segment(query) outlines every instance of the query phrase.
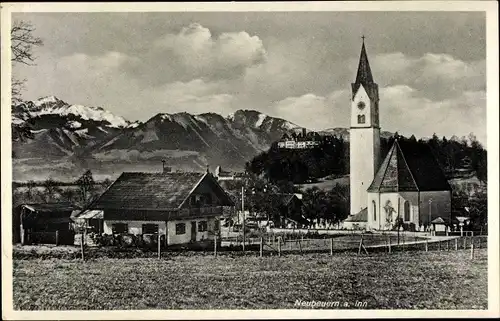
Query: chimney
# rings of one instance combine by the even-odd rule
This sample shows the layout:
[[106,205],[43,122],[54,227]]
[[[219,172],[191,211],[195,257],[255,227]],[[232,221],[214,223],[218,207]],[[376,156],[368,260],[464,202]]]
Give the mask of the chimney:
[[207,163],[206,168],[206,172],[209,173],[210,171],[209,170],[209,166]]
[[306,128],[302,128],[302,135],[304,139],[306,136]]
[[167,173],[171,172],[171,167],[166,166],[165,163],[166,165],[166,161],[164,158],[162,161],[163,169],[163,173]]

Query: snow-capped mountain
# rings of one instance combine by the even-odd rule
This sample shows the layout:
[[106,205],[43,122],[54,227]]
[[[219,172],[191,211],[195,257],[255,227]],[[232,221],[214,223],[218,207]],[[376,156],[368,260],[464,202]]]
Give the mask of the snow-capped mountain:
[[[63,167],[57,172],[66,171],[68,176],[79,172],[79,167],[102,169],[104,171],[137,170],[158,169],[161,159],[165,159],[175,168],[192,169],[204,169],[207,164],[213,167],[220,165],[228,169],[242,170],[246,162],[259,153],[267,149],[286,132],[301,131],[299,126],[282,119],[269,116],[253,110],[240,110],[226,117],[213,113],[194,115],[185,112],[172,114],[162,113],[154,116],[146,122],[131,122],[102,108],[70,104],[52,95],[33,101],[28,101],[12,108],[13,146],[14,161],[24,166],[14,166],[14,174],[22,168],[22,176],[18,173],[17,177],[21,180],[30,175],[30,170],[42,171],[40,164]],[[13,134],[23,128],[30,132],[32,137],[27,140],[15,139]]]
[[67,117],[74,119],[102,123],[103,126],[115,128],[121,128],[129,126],[131,123],[122,117],[115,115],[101,107],[91,107],[80,105],[71,105],[61,100],[54,96],[47,96],[34,101],[25,102],[15,107],[13,111],[14,117],[24,120],[28,118],[41,118],[48,115],[54,116]]

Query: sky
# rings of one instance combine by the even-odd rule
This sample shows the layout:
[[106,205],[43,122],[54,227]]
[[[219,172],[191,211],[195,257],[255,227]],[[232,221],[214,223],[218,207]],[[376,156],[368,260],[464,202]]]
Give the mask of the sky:
[[158,113],[188,112],[195,114],[214,112],[225,116],[239,109],[250,109],[285,119],[312,130],[349,126],[350,108],[350,85],[355,79],[363,35],[374,79],[380,90],[380,121],[382,129],[407,136],[428,137],[435,133],[440,137],[467,136],[473,131],[479,141],[486,145],[486,41],[485,12],[218,12],[28,13],[15,13],[12,18],[30,21],[36,29],[35,35],[43,39],[44,46],[33,50],[37,58],[35,66],[13,66],[13,74],[27,80],[23,99],[32,100],[53,94],[67,103],[102,107],[129,120],[145,121]]

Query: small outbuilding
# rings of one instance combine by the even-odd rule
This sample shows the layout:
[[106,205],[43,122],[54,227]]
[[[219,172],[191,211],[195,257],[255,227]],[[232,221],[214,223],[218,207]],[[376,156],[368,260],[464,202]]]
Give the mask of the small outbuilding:
[[38,243],[43,244],[66,244],[70,245],[74,244],[74,237],[75,233],[73,227],[71,216],[75,213],[81,210],[79,206],[69,203],[62,202],[58,203],[21,204],[13,210],[13,235],[15,243],[28,244]]

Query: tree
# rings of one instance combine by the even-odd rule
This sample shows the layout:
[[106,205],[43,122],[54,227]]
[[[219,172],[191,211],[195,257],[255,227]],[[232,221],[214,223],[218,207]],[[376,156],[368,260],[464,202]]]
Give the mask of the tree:
[[48,178],[47,180],[42,183],[46,193],[45,198],[46,203],[47,202],[49,202],[55,199],[56,195],[56,191],[57,193],[58,191],[57,183],[51,178]]
[[[33,65],[36,58],[33,53],[33,48],[44,45],[42,39],[34,36],[35,28],[28,21],[18,20],[13,23],[11,30],[11,63],[16,64]],[[13,77],[12,82],[12,105],[15,105],[21,102],[21,93],[26,80],[17,79]]]
[[76,182],[77,186],[78,185],[82,195],[82,199],[85,204],[90,196],[90,192],[94,189],[95,183],[91,170],[87,170]]

